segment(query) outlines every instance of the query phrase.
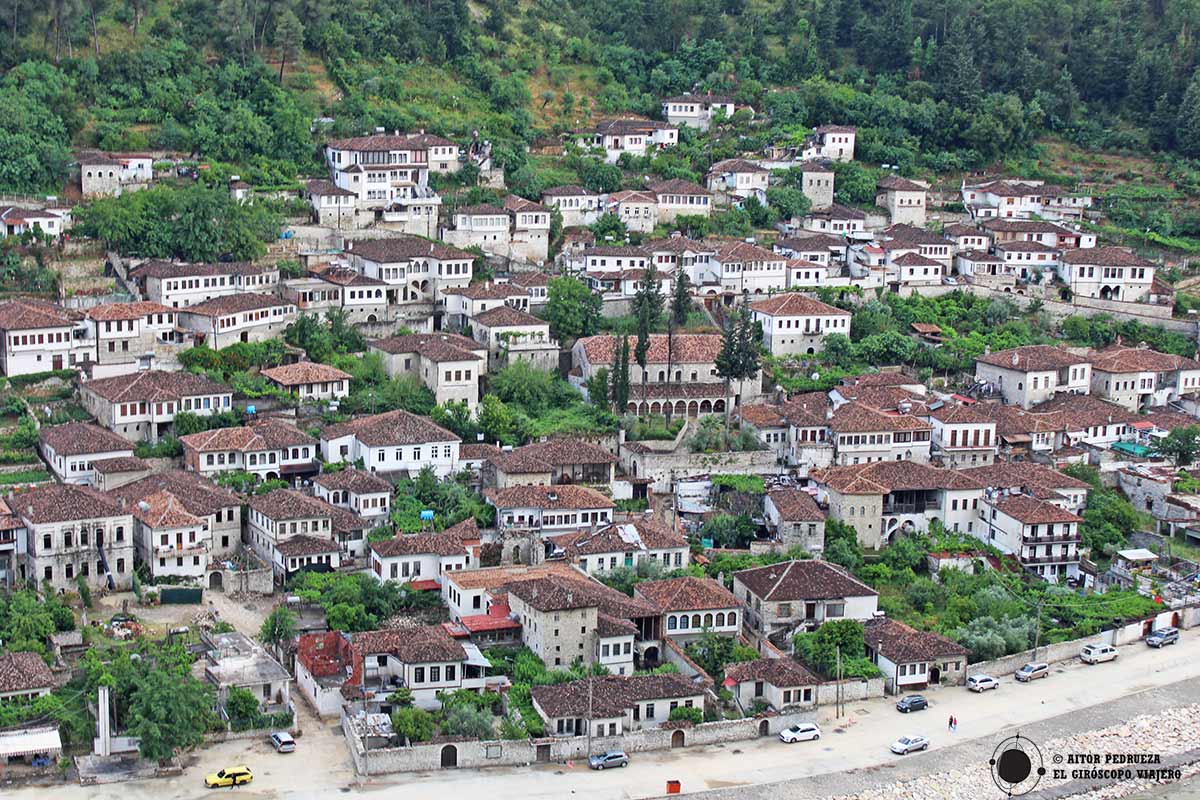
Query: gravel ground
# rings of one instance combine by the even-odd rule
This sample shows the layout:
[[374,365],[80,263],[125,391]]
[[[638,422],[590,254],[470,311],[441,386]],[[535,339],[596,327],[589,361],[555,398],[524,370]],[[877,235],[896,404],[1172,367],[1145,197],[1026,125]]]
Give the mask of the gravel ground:
[[[1090,800],[1113,800],[1143,792],[1145,800],[1182,800],[1200,796],[1200,782],[1186,781],[1168,793],[1151,781],[1090,781],[1054,780],[1055,757],[1075,754],[1158,753],[1166,766],[1175,761],[1190,762],[1200,758],[1200,685],[1188,681],[1132,695],[1076,714],[1066,714],[1020,729],[1020,734],[1038,745],[1048,773],[1028,797],[1046,800],[1068,796],[1086,797]],[[704,800],[753,800],[767,796],[826,798],[830,800],[972,800],[1005,796],[993,782],[989,760],[1001,740],[1018,732],[1015,728],[993,738],[897,759],[886,766],[826,774],[766,785],[720,789],[693,795]],[[1200,766],[1180,768],[1186,778],[1200,773]],[[1069,771],[1090,767],[1063,763],[1059,766]]]

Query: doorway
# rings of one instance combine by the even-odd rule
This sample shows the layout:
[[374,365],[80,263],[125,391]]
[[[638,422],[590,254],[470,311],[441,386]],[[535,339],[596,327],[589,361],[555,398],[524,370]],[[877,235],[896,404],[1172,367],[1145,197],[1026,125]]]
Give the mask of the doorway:
[[675,730],[672,735],[671,740],[671,747],[674,749],[685,747],[685,734],[683,730]]
[[442,768],[455,768],[458,766],[457,751],[455,745],[447,745],[442,748],[440,756],[440,764]]

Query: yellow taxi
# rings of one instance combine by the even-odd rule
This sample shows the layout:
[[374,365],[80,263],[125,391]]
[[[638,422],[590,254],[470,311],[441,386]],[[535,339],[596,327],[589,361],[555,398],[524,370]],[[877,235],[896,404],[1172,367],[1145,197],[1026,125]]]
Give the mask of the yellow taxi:
[[252,782],[253,774],[247,766],[240,765],[226,768],[205,777],[205,786],[209,788],[232,787]]

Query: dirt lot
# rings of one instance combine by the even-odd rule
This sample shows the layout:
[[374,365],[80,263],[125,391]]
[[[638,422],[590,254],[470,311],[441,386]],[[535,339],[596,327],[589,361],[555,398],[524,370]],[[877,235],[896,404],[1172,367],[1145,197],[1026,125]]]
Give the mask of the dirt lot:
[[147,630],[147,635],[153,638],[162,637],[170,627],[194,625],[198,616],[207,611],[215,612],[218,620],[229,622],[239,631],[251,635],[257,633],[264,619],[274,607],[278,598],[273,597],[263,598],[254,597],[234,598],[219,592],[206,592],[202,604],[163,605],[149,606],[139,604],[132,592],[122,592],[109,594],[97,599],[96,606],[89,614],[89,619],[107,621],[115,613],[122,612],[135,615]]

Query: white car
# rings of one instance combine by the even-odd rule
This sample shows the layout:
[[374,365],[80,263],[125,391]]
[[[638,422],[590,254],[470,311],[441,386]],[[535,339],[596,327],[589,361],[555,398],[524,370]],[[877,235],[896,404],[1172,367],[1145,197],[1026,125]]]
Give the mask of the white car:
[[978,674],[969,677],[966,683],[967,688],[972,691],[979,692],[998,688],[999,682],[996,678],[983,674]]
[[1110,645],[1098,644],[1090,644],[1081,649],[1080,658],[1083,662],[1090,664],[1095,664],[1113,660],[1117,658],[1119,654],[1118,650],[1114,647]]
[[821,735],[821,731],[818,725],[814,723],[799,723],[784,729],[779,733],[779,738],[782,742],[789,743],[793,743],[803,741],[812,741],[819,740]]
[[893,743],[890,748],[893,753],[900,755],[904,755],[913,752],[927,750],[929,746],[929,741],[926,737],[917,735],[911,735],[902,737]]

